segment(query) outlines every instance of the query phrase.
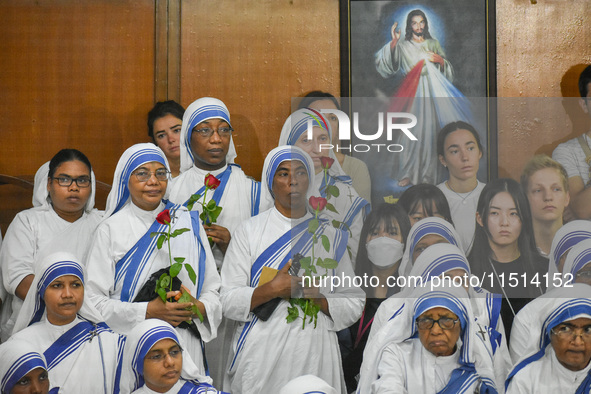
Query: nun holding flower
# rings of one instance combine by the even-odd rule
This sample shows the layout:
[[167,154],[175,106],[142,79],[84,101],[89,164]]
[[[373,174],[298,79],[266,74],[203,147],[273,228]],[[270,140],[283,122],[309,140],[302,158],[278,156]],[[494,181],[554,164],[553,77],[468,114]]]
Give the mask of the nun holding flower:
[[[221,308],[218,291],[220,280],[206,235],[196,212],[188,212],[186,208],[164,200],[169,178],[168,163],[162,151],[152,144],[136,144],[125,151],[119,161],[115,172],[112,189],[108,197],[104,221],[98,227],[89,254],[87,266],[89,275],[88,285],[92,300],[111,328],[126,335],[134,326],[147,319],[156,318],[166,321],[177,329],[178,335],[184,339],[189,353],[205,374],[203,343],[215,338],[221,318]],[[178,303],[171,298],[178,295],[180,290],[183,294]]]
[[[329,219],[337,221],[340,229],[349,232],[349,241],[348,245],[352,262],[356,261],[357,251],[359,244],[359,239],[364,221],[371,208],[369,202],[359,196],[353,187],[351,179],[342,169],[332,150],[332,132],[330,124],[320,112],[310,108],[303,108],[292,113],[284,123],[279,140],[279,145],[293,145],[300,148],[311,156],[314,166],[314,182],[317,192],[313,193],[326,198],[331,205],[325,214]],[[312,126],[312,138],[309,138],[308,125]]]

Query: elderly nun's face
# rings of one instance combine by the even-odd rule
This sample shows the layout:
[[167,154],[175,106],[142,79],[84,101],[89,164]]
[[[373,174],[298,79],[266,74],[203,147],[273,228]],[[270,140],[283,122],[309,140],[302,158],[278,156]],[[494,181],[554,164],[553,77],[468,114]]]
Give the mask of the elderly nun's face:
[[55,325],[63,325],[71,323],[75,319],[76,315],[82,306],[84,297],[84,290],[82,281],[76,275],[64,275],[51,282],[44,294],[43,298],[45,302],[47,311],[47,318],[49,322]]
[[275,206],[284,216],[297,218],[303,216],[306,212],[306,206],[308,183],[308,174],[303,163],[294,159],[293,161],[284,161],[278,166],[273,178],[272,189],[275,200]]
[[10,394],[47,394],[49,391],[49,381],[48,374],[46,370],[42,368],[37,368],[30,371],[17,382],[10,392]]
[[143,164],[133,171],[129,179],[129,189],[132,202],[138,207],[147,211],[151,211],[157,208],[165,194],[167,188],[168,176],[168,172],[163,164],[156,162],[150,162]]
[[183,361],[181,348],[175,341],[169,338],[166,338],[159,341],[149,350],[144,359],[144,380],[147,387],[156,392],[168,392],[176,383],[180,377]]
[[230,144],[232,130],[229,124],[223,119],[210,119],[196,125],[193,129],[191,135],[191,148],[194,155],[194,164],[201,169],[210,171],[222,168],[226,163],[226,156],[228,152]]
[[564,322],[558,325],[551,330],[551,344],[558,360],[564,367],[572,371],[580,371],[586,367],[591,359],[591,319],[583,317]]
[[[461,328],[458,316],[446,308],[440,307],[435,307],[425,312],[418,317],[416,321],[419,339],[424,347],[431,353],[436,356],[447,356],[452,355],[455,351],[457,342],[460,336]],[[432,324],[432,327],[427,327]]]

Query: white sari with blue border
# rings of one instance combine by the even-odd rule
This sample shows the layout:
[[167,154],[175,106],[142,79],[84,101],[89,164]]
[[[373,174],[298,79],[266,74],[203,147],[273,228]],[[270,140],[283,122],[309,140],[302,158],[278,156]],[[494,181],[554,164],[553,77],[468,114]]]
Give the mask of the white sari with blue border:
[[[344,386],[336,332],[354,323],[360,317],[364,304],[364,294],[360,289],[346,286],[335,289],[333,294],[328,286],[320,289],[327,299],[331,317],[319,313],[316,329],[309,323],[304,330],[300,320],[290,323],[286,323],[288,301],[282,299],[268,321],[260,321],[250,310],[251,297],[258,282],[263,266],[280,269],[296,251],[306,255],[311,246],[310,236],[307,232],[307,221],[313,217],[309,214],[300,219],[292,220],[280,214],[275,207],[244,223],[238,228],[226,256],[222,270],[222,302],[225,317],[236,320],[239,324],[234,334],[232,353],[224,387],[225,391],[248,393],[276,392],[291,379],[302,375],[313,374],[323,379],[340,392]],[[346,249],[347,235],[324,222],[319,229],[330,238],[331,250],[327,253],[320,244],[315,246],[315,256],[330,257],[339,261],[338,267],[328,273],[328,277],[335,276],[354,277]]]

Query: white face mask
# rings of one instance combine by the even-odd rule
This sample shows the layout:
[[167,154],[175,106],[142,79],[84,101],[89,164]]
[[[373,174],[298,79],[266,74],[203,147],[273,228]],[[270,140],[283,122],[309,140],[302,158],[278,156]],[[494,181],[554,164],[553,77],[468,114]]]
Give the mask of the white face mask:
[[369,260],[376,266],[382,269],[391,267],[401,259],[403,255],[404,245],[399,241],[389,237],[379,237],[373,239],[366,243],[366,247]]

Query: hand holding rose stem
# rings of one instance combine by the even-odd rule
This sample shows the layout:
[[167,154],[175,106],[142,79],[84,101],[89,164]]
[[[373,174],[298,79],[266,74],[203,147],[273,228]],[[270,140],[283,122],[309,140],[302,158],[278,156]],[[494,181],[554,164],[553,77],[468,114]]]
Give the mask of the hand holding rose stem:
[[178,236],[191,230],[187,228],[183,228],[172,231],[172,222],[170,210],[167,209],[160,213],[156,219],[158,223],[163,224],[167,226],[167,232],[152,232],[151,237],[158,235],[157,244],[157,249],[161,249],[165,241],[167,242],[170,265],[169,272],[161,275],[156,284],[155,292],[159,295],[161,300],[166,304],[168,298],[175,296],[174,300],[179,303],[190,303],[192,313],[198,317],[202,323],[204,319],[203,314],[204,309],[202,303],[191,296],[187,288],[181,285],[181,295],[177,298],[172,289],[173,279],[181,272],[183,265],[194,285],[196,282],[196,274],[192,266],[187,263],[183,264],[185,257],[175,257],[173,262],[170,239]]

